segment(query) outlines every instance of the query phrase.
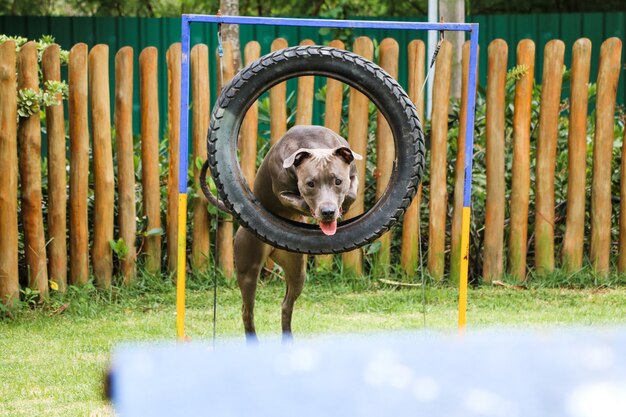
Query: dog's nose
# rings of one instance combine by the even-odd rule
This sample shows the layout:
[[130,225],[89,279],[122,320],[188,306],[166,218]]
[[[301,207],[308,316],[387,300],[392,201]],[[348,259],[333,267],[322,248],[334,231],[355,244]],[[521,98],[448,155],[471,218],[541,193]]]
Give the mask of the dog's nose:
[[327,219],[334,219],[336,211],[335,208],[329,207],[322,207],[320,211],[322,218]]

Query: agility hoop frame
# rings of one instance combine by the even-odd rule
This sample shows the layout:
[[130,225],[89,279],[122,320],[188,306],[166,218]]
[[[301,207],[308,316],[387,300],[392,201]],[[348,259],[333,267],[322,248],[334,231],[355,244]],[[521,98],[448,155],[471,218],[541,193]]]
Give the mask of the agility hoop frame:
[[[187,195],[188,191],[187,180],[189,144],[189,125],[190,27],[192,23],[203,23],[253,25],[290,26],[332,28],[418,30],[451,31],[470,32],[470,50],[468,84],[468,92],[476,91],[477,81],[477,62],[479,25],[475,23],[446,23],[379,21],[308,19],[202,15],[184,14],[181,20],[181,44],[182,48],[181,71],[180,145],[179,164],[179,206],[177,275],[176,286],[176,333],[178,339],[185,339],[185,308]],[[459,330],[463,332],[466,327],[470,221],[470,212],[473,154],[476,95],[467,93],[466,102],[467,113],[466,126],[462,223],[458,319]]]

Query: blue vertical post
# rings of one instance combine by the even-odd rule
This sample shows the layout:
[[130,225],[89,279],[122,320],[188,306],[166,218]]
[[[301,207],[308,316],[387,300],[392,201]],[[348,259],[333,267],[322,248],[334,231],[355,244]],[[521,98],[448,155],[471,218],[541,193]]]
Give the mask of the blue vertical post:
[[464,188],[462,218],[461,251],[461,259],[458,314],[458,325],[460,330],[464,332],[467,322],[466,318],[467,302],[468,272],[469,256],[470,218],[471,211],[470,207],[471,201],[474,127],[475,121],[476,90],[477,78],[478,33],[479,29],[478,24],[472,24],[470,35],[470,57],[468,83],[466,132],[465,145]]
[[183,15],[181,25],[181,45],[182,49],[181,64],[181,97],[180,124],[179,177],[179,202],[178,249],[176,291],[176,331],[178,339],[184,339],[185,335],[184,325],[185,317],[186,257],[186,231],[187,209],[187,182],[188,160],[189,88],[190,23],[187,16]]

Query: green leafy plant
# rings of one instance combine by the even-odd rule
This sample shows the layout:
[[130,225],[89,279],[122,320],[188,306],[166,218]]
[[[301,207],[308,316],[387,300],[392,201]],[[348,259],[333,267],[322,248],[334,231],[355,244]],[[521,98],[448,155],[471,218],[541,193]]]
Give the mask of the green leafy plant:
[[18,91],[18,97],[17,101],[18,105],[18,116],[25,118],[29,117],[34,114],[38,113],[40,111],[41,103],[42,99],[40,93],[33,90],[34,89],[22,89]]
[[1,44],[7,41],[13,41],[15,44],[16,48],[16,52],[18,52],[25,43],[28,42],[28,39],[24,37],[18,36],[9,36],[2,34],[0,34],[0,44]]
[[[50,35],[44,35],[38,40],[34,40],[38,54],[38,61],[40,62],[47,47],[55,43],[55,38]],[[20,36],[8,36],[0,33],[0,44],[1,44],[7,41],[14,41],[16,48],[16,52],[19,52],[24,45],[29,41],[28,38]],[[61,49],[60,52],[60,59],[61,65],[67,65],[69,61],[69,51]]]
[[48,106],[59,105],[60,101],[57,99],[57,95],[61,95],[61,99],[67,99],[68,95],[68,86],[65,82],[61,81],[51,80],[47,80],[44,84],[44,89],[42,95],[42,101],[44,106]]
[[[17,102],[18,106],[18,117],[27,118],[40,112],[42,108],[59,105],[61,104],[62,100],[67,98],[68,94],[68,88],[67,83],[53,80],[49,80],[44,83],[44,89],[39,91],[35,91],[29,88],[25,89],[20,89],[18,92],[18,98]],[[61,98],[56,97],[60,94]]]
[[[17,98],[18,112],[18,117],[27,118],[37,113],[41,113],[41,119],[44,120],[43,108],[53,106],[60,105],[63,99],[66,99],[68,95],[68,87],[65,81],[48,80],[44,84],[41,69],[39,71],[39,82],[44,87],[38,91],[31,89],[19,89]],[[56,41],[53,36],[45,35],[35,42],[38,58],[39,65],[46,49]],[[14,41],[16,46],[16,52],[19,52],[24,45],[28,42],[28,39],[20,36],[8,36],[0,33],[0,44],[9,41]],[[69,61],[69,51],[60,50],[60,59],[61,65],[66,65]]]
[[123,238],[119,238],[117,241],[113,240],[109,240],[109,244],[113,252],[114,252],[118,259],[124,259],[127,255],[129,251],[129,248]]
[[39,301],[40,292],[37,290],[31,289],[30,287],[26,287],[20,290],[20,291],[22,295],[22,299],[24,304],[32,308],[36,307]]

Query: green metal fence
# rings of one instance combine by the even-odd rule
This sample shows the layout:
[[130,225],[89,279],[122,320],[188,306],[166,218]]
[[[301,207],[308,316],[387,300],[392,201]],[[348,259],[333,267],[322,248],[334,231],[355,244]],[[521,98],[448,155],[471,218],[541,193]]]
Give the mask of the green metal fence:
[[[108,44],[111,48],[110,67],[113,75],[115,52],[123,46],[134,46],[136,61],[140,50],[148,46],[156,46],[159,51],[160,97],[167,97],[167,74],[165,66],[165,52],[170,45],[180,40],[180,20],[176,18],[94,17],[26,17],[0,16],[0,33],[36,38],[44,34],[51,34],[65,50],[82,41],[90,46],[100,43]],[[517,43],[524,38],[534,39],[537,46],[536,76],[540,81],[543,61],[543,47],[550,39],[562,39],[566,45],[565,63],[568,67],[571,62],[571,49],[574,41],[581,37],[587,37],[593,42],[591,80],[595,82],[599,60],[599,51],[602,40],[614,36],[626,41],[626,12],[610,13],[542,14],[478,16],[469,17],[467,21],[480,23],[480,39],[481,49],[479,69],[481,86],[485,84],[487,67],[487,46],[490,41],[497,38],[505,39],[509,46],[509,66],[515,65],[515,51]],[[257,40],[261,45],[261,54],[269,52],[271,42],[278,37],[284,37],[292,46],[307,38],[322,43],[336,37],[337,33],[322,33],[316,28],[279,27],[244,25],[240,27],[242,45],[251,40]],[[401,50],[405,50],[409,41],[415,39],[426,40],[427,34],[421,31],[417,32],[386,30],[354,30],[353,36],[365,35],[379,41],[386,37],[393,37],[399,42]],[[208,44],[211,51],[215,51],[217,43],[216,25],[208,24],[192,26],[191,40],[193,44],[202,42]],[[626,71],[623,71],[618,88],[618,103],[624,104],[626,100]],[[406,87],[407,69],[406,54],[401,54],[400,61],[399,82]],[[166,100],[160,100],[161,126],[165,126],[167,106]],[[138,62],[135,66],[135,90],[136,111],[138,111]],[[424,21],[424,17],[411,18],[393,18],[388,20],[405,20]],[[215,75],[215,59],[210,59],[210,73]],[[138,132],[139,120],[138,113],[134,119],[135,131]],[[622,62],[626,64],[626,46],[623,50]],[[295,83],[290,83],[289,89],[295,88]],[[215,86],[210,93],[215,96]],[[112,82],[111,93],[114,87]]]

